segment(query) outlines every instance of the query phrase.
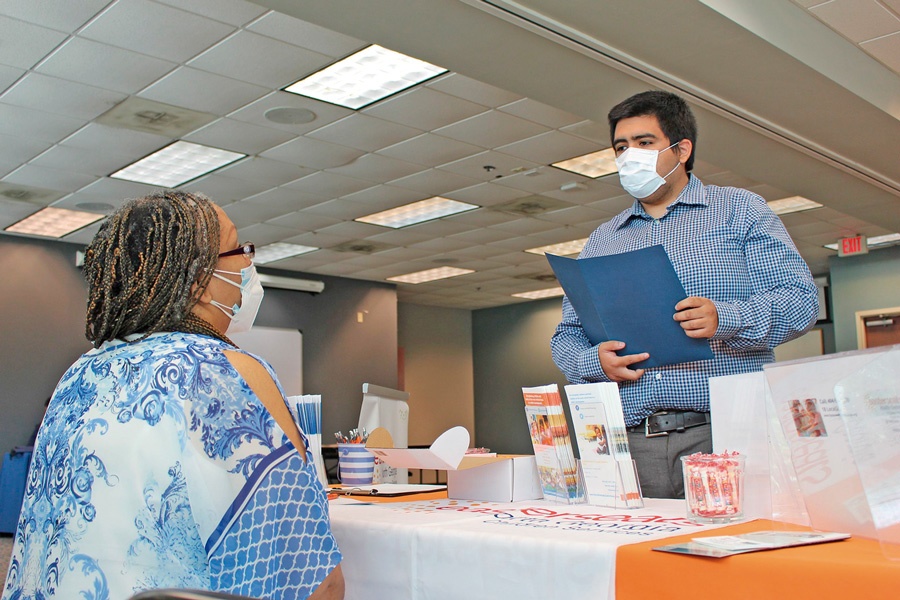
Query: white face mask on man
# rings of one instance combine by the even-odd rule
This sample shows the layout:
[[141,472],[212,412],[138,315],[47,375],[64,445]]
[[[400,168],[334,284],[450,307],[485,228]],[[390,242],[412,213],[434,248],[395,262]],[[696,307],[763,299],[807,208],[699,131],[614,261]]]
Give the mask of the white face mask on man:
[[634,147],[629,147],[620,155],[616,159],[620,182],[626,192],[638,199],[647,198],[655,192],[666,182],[666,178],[676,170],[680,163],[676,163],[672,170],[664,176],[660,176],[657,171],[657,162],[659,154],[677,145],[677,142],[661,150],[653,150]]
[[[242,268],[240,272],[231,272],[217,269],[212,275],[219,279],[239,288],[241,292],[241,304],[235,304],[230,308],[214,300],[210,302],[230,318],[230,322],[225,334],[241,333],[248,331],[252,326],[264,295],[264,291],[255,267],[252,263],[249,267]],[[241,275],[241,283],[239,284],[219,274]]]

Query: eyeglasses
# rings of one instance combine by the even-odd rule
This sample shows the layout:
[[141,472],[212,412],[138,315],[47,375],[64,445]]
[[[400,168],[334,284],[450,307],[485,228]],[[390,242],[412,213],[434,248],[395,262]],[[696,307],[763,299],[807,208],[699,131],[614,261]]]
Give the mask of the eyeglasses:
[[244,256],[251,260],[255,255],[255,245],[250,242],[245,242],[235,249],[220,253],[217,257],[238,256]]

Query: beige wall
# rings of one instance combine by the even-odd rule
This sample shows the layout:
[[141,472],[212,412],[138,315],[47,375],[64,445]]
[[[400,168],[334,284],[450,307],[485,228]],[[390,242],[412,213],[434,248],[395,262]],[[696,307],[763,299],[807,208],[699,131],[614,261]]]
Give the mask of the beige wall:
[[473,376],[471,312],[467,310],[432,307],[400,303],[398,307],[398,342],[404,354],[404,390],[410,393],[409,403],[410,409],[409,445],[431,444],[437,436],[450,427],[460,425],[467,428],[474,442],[474,391]]

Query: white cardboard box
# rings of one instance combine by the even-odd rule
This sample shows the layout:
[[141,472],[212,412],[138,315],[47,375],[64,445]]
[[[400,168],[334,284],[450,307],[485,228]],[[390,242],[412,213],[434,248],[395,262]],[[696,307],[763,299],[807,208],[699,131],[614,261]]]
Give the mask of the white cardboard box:
[[447,477],[449,498],[499,502],[510,502],[541,499],[543,495],[534,456],[520,456],[502,455],[497,457],[497,461],[459,470],[448,470]]
[[456,499],[466,499],[503,502],[539,499],[543,497],[534,456],[500,455],[482,456],[465,454],[469,444],[469,435],[466,429],[458,426],[450,429],[440,435],[429,448],[406,449],[395,448],[388,432],[380,427],[370,434],[366,446],[377,458],[396,468],[440,469],[448,471],[448,497]]

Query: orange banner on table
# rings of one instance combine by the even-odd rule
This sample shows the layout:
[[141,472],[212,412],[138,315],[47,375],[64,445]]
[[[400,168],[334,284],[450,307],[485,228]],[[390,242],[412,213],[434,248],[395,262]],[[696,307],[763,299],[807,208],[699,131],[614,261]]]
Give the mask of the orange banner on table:
[[[709,597],[740,599],[787,598],[791,600],[835,598],[864,598],[868,600],[900,597],[900,561],[887,560],[878,541],[862,538],[853,538],[843,541],[741,554],[723,558],[710,558],[653,551],[653,547],[690,541],[694,535],[681,536],[619,547],[616,556],[616,600],[632,600],[659,597],[668,600],[692,600]],[[765,530],[810,530],[806,528],[764,520],[757,520],[716,530],[707,535],[734,535]]]

